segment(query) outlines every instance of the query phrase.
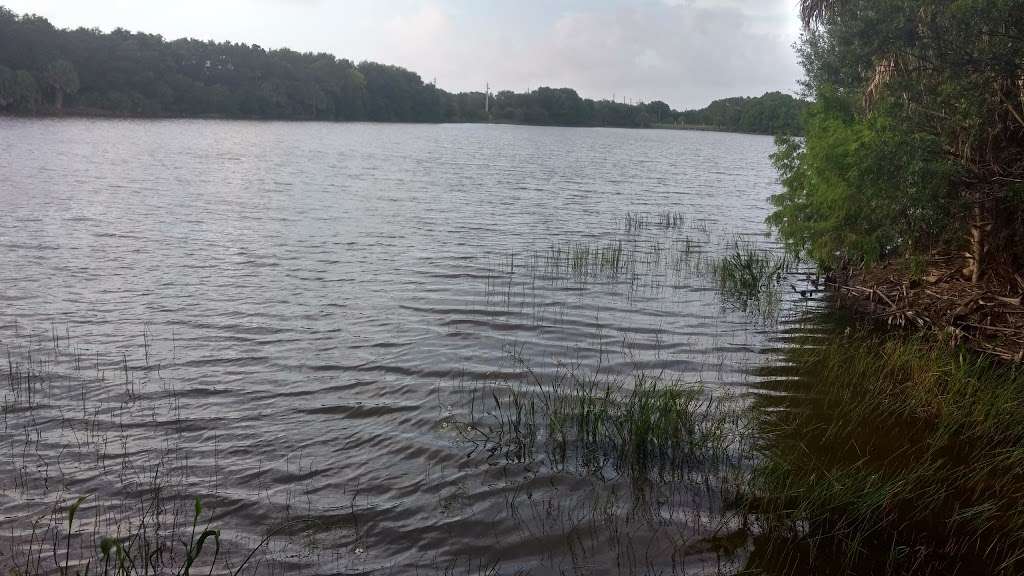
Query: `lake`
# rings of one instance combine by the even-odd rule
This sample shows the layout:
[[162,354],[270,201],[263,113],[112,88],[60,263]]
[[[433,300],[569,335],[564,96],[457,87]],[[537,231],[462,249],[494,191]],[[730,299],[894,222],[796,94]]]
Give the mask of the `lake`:
[[[726,292],[714,277],[716,259],[741,249],[776,250],[764,220],[779,186],[768,157],[775,147],[770,137],[703,132],[468,125],[400,125],[200,121],[0,120],[0,352],[11,358],[5,392],[0,491],[0,549],[16,551],[32,536],[29,518],[45,515],[56,500],[91,494],[79,510],[80,533],[132,532],[126,521],[159,486],[164,533],[190,526],[193,497],[202,498],[204,518],[223,531],[224,556],[235,562],[276,527],[260,552],[260,573],[612,573],[725,569],[715,539],[736,529],[712,496],[722,490],[720,468],[695,467],[687,478],[651,473],[654,492],[642,490],[612,455],[584,466],[534,446],[510,445],[509,391],[543,392],[545,382],[608,378],[632,391],[636,373],[694,386],[740,403],[788,327],[776,310],[801,304],[787,278],[767,301]],[[17,386],[18,365],[38,374],[32,398]]]

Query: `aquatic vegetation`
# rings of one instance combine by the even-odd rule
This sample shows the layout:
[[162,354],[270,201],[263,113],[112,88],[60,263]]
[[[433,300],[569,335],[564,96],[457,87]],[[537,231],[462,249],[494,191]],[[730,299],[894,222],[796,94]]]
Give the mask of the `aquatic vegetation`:
[[601,244],[593,244],[577,242],[565,247],[559,246],[552,246],[547,256],[547,265],[556,271],[566,270],[575,279],[585,279],[602,276],[609,277],[617,277],[623,270],[627,263],[623,261],[623,245],[620,241]]
[[624,219],[624,227],[626,232],[638,232],[646,229],[650,227],[650,215],[640,212],[627,212]]
[[[0,366],[0,382],[4,382],[3,409],[4,492],[23,501],[15,514],[2,519],[12,530],[0,530],[0,571],[19,576],[34,576],[42,574],[124,576],[151,574],[241,573],[253,564],[275,565],[266,548],[285,529],[311,530],[315,525],[307,519],[281,515],[258,544],[223,538],[220,531],[212,527],[200,499],[218,502],[216,480],[218,463],[215,455],[213,478],[195,474],[190,451],[179,434],[183,408],[174,388],[159,376],[159,363],[151,365],[149,327],[144,327],[142,365],[132,366],[125,351],[115,356],[95,354],[94,371],[87,366],[92,358],[71,342],[70,328],[51,325],[48,345],[41,345],[31,332],[8,341],[6,366]],[[148,434],[144,449],[135,447],[124,416],[141,411],[174,422],[162,435]]]
[[687,218],[679,212],[656,214],[627,212],[624,219],[626,234],[609,241],[583,240],[553,243],[546,251],[536,251],[517,260],[513,252],[497,267],[502,281],[488,280],[488,293],[503,293],[508,301],[514,296],[513,286],[518,286],[525,300],[527,292],[536,290],[538,280],[555,283],[569,279],[579,284],[624,282],[623,295],[629,298],[637,294],[662,292],[667,286],[690,286],[693,282],[714,284],[722,304],[763,322],[777,319],[783,299],[782,283],[786,275],[797,271],[799,261],[783,252],[781,248],[738,239],[715,240],[706,220]]
[[741,466],[745,419],[733,400],[721,394],[715,395],[701,386],[666,381],[642,371],[623,376],[582,371],[579,367],[563,365],[553,374],[542,375],[532,370],[521,358],[514,358],[522,377],[509,381],[493,382],[471,388],[471,411],[459,425],[463,437],[491,456],[509,462],[532,462],[542,460],[560,471],[569,469],[595,475],[624,474],[637,478],[679,478],[695,471],[722,470],[731,466]]
[[1024,372],[934,342],[848,333],[800,343],[787,353],[800,377],[777,382],[759,403],[760,461],[752,476],[747,504],[763,537],[755,560],[773,573],[799,574],[896,573],[934,574],[963,573],[1019,574],[1024,562],[1024,477]]
[[712,262],[710,266],[710,271],[716,279],[723,301],[744,312],[750,313],[766,321],[777,316],[781,300],[780,287],[785,275],[793,269],[794,263],[788,255],[747,244],[736,243],[729,254]]

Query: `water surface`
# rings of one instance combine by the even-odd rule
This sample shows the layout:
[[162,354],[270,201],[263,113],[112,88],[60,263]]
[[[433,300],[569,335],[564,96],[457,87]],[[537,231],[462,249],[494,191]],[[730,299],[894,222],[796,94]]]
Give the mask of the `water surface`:
[[[284,517],[313,519],[312,528],[296,528],[272,546],[261,570],[335,573],[517,572],[539,573],[714,569],[719,559],[701,541],[721,531],[695,492],[665,499],[654,516],[638,519],[623,481],[485,458],[455,432],[469,389],[519,372],[515,357],[544,374],[566,365],[618,374],[641,370],[742,395],[780,327],[724,299],[701,266],[737,241],[772,245],[763,222],[777,187],[768,137],[698,132],[461,125],[397,125],[189,121],[1,120],[0,132],[0,345],[18,359],[33,353],[57,374],[37,408],[6,412],[0,479],[0,534],[25,528],[25,518],[52,503],[54,493],[114,495],[152,480],[157,462],[187,497],[200,496],[233,543],[250,546]],[[580,250],[621,249],[625,263],[578,265]],[[591,513],[595,507],[624,522],[617,533]],[[102,513],[101,497],[83,505],[83,516]]]

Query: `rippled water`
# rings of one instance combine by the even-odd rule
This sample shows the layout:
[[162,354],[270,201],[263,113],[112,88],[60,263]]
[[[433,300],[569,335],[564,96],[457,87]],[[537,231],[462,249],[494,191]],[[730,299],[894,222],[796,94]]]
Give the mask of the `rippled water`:
[[[716,565],[715,555],[699,543],[717,530],[699,494],[688,492],[659,501],[660,513],[639,520],[622,480],[485,457],[455,430],[479,382],[512,377],[526,364],[544,375],[564,365],[619,374],[641,370],[740,394],[779,327],[723,298],[702,267],[736,241],[772,245],[763,222],[777,181],[768,160],[771,138],[717,133],[456,125],[443,126],[189,121],[5,120],[0,120],[0,345],[22,362],[32,352],[53,373],[45,395],[31,411],[5,406],[0,533],[25,532],[27,518],[52,502],[54,493],[116,495],[126,486],[138,488],[155,475],[158,462],[188,497],[200,496],[227,538],[240,546],[253,544],[284,517],[316,521],[273,542],[262,569],[330,573],[502,573],[619,572]],[[621,251],[614,267],[599,256],[579,260],[582,250]],[[686,523],[689,548],[661,528]],[[104,512],[99,496],[83,505],[83,518]]]

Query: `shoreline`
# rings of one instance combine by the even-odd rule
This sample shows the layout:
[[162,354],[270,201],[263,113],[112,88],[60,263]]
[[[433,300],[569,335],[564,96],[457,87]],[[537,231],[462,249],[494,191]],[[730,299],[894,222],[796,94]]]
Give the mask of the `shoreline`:
[[47,110],[29,114],[0,112],[0,118],[39,119],[98,119],[121,120],[204,120],[266,122],[347,124],[364,123],[374,124],[443,125],[496,125],[565,128],[613,128],[631,130],[661,130],[723,133],[774,137],[781,133],[753,132],[734,130],[712,126],[694,125],[653,124],[646,126],[627,126],[588,124],[580,125],[531,123],[499,120],[479,121],[408,122],[404,121],[362,120],[337,120],[310,118],[285,118],[263,117],[225,116],[218,115],[198,116],[119,114],[102,110],[84,109],[70,109],[62,111]]
[[978,353],[1016,364],[1024,362],[1024,280],[1018,274],[1007,280],[989,276],[976,285],[962,278],[963,258],[954,255],[932,254],[921,262],[895,260],[844,274],[832,274],[824,283],[835,294],[838,304],[852,311],[857,317],[878,325],[890,332],[920,331],[955,347],[961,345]]

